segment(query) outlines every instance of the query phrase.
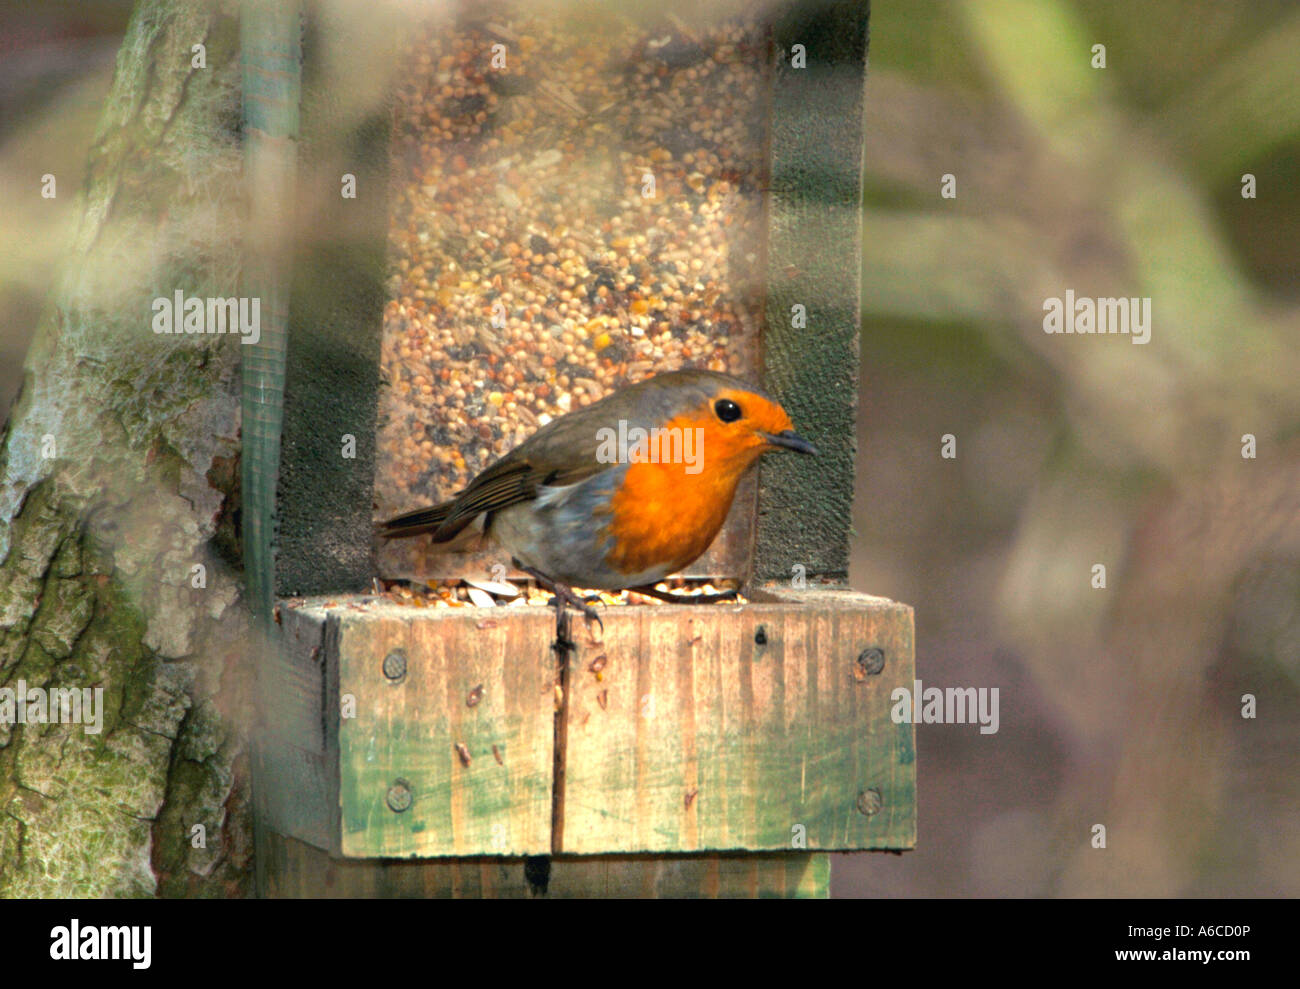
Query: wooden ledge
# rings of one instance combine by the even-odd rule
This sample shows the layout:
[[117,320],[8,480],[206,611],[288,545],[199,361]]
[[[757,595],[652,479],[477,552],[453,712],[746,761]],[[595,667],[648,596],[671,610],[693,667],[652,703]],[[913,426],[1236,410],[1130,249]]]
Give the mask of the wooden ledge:
[[915,840],[915,776],[913,727],[890,720],[890,692],[914,679],[913,615],[910,607],[848,590],[752,591],[750,604],[626,606],[602,609],[604,631],[574,616],[564,648],[550,608],[419,608],[361,596],[281,602],[282,649],[261,686],[266,703],[258,754],[264,819],[272,829],[343,857],[517,856],[550,853],[589,855],[738,851],[774,852],[912,848]]

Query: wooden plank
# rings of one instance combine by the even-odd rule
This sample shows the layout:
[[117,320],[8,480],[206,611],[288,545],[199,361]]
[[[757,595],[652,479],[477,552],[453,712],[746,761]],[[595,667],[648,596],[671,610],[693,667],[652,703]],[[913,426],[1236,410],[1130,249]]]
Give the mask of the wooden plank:
[[[339,851],[346,857],[392,857],[488,854],[515,855],[548,852],[551,845],[551,787],[554,753],[554,613],[548,609],[417,609],[379,604],[366,611],[342,609],[330,613],[338,629],[337,664],[339,697],[355,699],[355,717],[337,721],[341,823]],[[405,676],[390,678],[383,667],[389,654],[404,657]],[[481,697],[470,698],[481,685]]]
[[[576,621],[564,717],[564,803],[552,821],[556,734],[553,611],[539,608],[423,609],[356,597],[284,610],[285,654],[270,710],[280,712],[263,733],[272,744],[258,749],[259,815],[273,829],[349,857],[380,857],[733,851],[820,851],[911,847],[915,838],[913,726],[891,723],[889,694],[914,679],[912,613],[906,606],[850,592],[815,590],[737,605],[604,608],[605,633]],[[870,647],[886,657],[879,672],[864,671],[857,660]],[[389,654],[404,656],[405,675],[384,676]]]
[[554,898],[829,898],[830,860],[827,854],[777,854],[683,855],[563,857],[555,859],[547,895]]
[[[915,770],[912,726],[890,721],[890,691],[913,683],[914,659],[912,611],[907,606],[847,591],[783,592],[784,602],[726,606],[607,609],[604,633],[578,627],[569,683],[564,816],[558,848],[566,853],[792,849],[839,850],[912,847],[915,840]],[[858,659],[869,648],[881,649],[886,660],[880,672],[865,672]]]
[[828,854],[706,855],[559,857],[552,859],[545,895],[528,881],[522,857],[447,858],[427,861],[340,860],[308,845],[267,830],[261,852],[266,879],[262,894],[274,898],[529,898],[544,895],[548,898],[828,898],[830,886],[830,858]]

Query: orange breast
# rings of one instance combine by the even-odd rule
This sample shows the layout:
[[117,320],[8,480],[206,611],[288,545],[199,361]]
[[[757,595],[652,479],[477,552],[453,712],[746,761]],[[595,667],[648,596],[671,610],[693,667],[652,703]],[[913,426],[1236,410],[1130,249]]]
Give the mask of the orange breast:
[[746,450],[737,449],[714,429],[707,418],[679,417],[666,425],[670,428],[704,430],[694,435],[699,443],[700,469],[694,473],[691,465],[665,456],[658,462],[630,463],[622,486],[611,500],[608,530],[613,537],[613,545],[605,561],[619,572],[631,574],[664,566],[666,574],[682,569],[705,552],[721,528],[728,514],[740,476],[754,457]]

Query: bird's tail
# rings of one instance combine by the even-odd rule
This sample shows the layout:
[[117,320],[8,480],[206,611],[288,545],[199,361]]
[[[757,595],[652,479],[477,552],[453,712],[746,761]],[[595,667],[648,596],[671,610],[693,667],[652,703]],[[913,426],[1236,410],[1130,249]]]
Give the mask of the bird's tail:
[[[411,537],[438,530],[454,508],[455,502],[449,501],[441,504],[422,508],[396,516],[378,525],[378,533],[386,539]],[[443,538],[448,538],[456,533],[446,533]]]

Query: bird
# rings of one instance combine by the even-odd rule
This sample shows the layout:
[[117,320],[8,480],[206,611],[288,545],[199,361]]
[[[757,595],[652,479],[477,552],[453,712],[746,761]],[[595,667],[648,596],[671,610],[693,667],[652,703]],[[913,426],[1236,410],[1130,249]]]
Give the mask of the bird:
[[731,375],[697,368],[659,373],[550,421],[478,475],[452,499],[398,515],[378,525],[380,536],[390,539],[430,534],[434,543],[448,543],[476,523],[486,537],[511,553],[513,565],[553,593],[560,613],[567,602],[603,626],[597,613],[572,588],[603,590],[631,589],[664,596],[651,585],[691,564],[707,550],[726,519],[742,475],[764,452],[784,450],[817,456],[817,448],[797,433],[785,409],[765,392]]

